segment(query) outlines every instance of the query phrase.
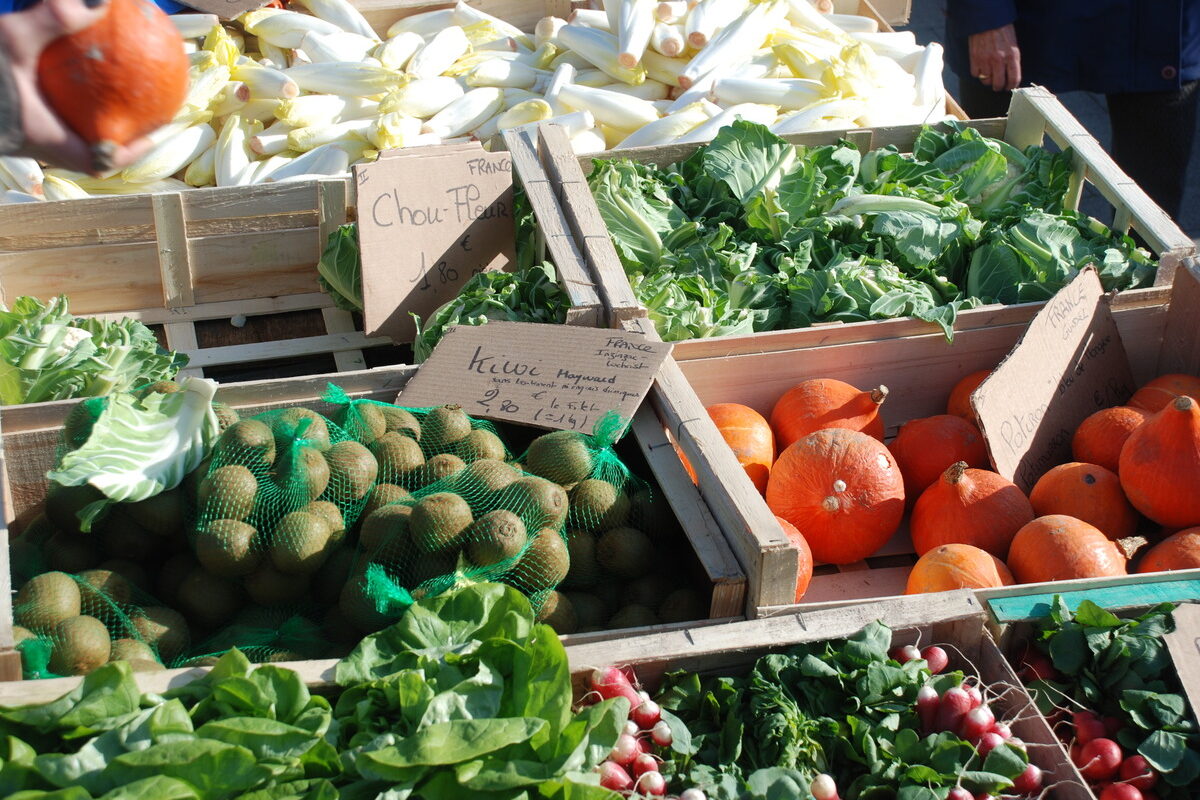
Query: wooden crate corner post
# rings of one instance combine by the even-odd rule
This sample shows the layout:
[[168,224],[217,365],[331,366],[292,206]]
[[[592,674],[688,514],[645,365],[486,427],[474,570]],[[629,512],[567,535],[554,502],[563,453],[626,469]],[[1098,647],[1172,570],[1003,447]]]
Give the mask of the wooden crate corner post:
[[[317,249],[314,260],[314,265],[319,262],[330,236],[342,225],[346,223],[348,214],[347,189],[348,181],[341,179],[317,181],[318,236]],[[351,313],[335,306],[327,306],[320,311],[328,334],[357,334],[358,329]],[[333,355],[338,372],[349,372],[367,368],[363,350],[336,350]]]

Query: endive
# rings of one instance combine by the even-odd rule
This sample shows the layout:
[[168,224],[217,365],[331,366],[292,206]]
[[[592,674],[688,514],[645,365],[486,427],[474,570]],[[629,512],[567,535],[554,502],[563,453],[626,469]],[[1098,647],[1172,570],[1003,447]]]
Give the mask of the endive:
[[339,26],[310,15],[277,9],[264,8],[248,12],[241,18],[242,24],[246,31],[281,48],[299,48],[305,34],[312,32],[327,34],[337,33],[342,30]]
[[401,83],[402,79],[399,74],[380,67],[350,62],[335,62],[299,65],[289,68],[285,74],[294,80],[298,86],[306,91],[362,97],[381,94]]
[[302,6],[315,16],[337,26],[343,30],[352,33],[377,41],[379,37],[357,8],[346,0],[295,0]]
[[642,83],[646,78],[646,69],[640,64],[632,68],[622,66],[618,60],[618,38],[610,33],[592,28],[581,27],[571,23],[561,29],[558,35],[559,42],[564,46],[576,52],[617,81],[634,85]]
[[462,28],[458,26],[451,26],[440,31],[421,48],[411,59],[406,67],[406,72],[417,79],[437,77],[444,72],[469,50],[470,44]]
[[504,94],[501,89],[493,87],[483,87],[471,90],[429,119],[422,127],[422,132],[434,134],[444,139],[459,136],[477,128],[499,111],[503,104]]
[[374,54],[385,68],[398,71],[403,70],[411,58],[424,44],[424,39],[418,34],[410,31],[406,31],[396,35],[377,47]]
[[620,142],[614,149],[621,149],[671,143],[711,118],[710,104],[699,102],[643,126]]
[[425,119],[433,116],[464,95],[465,91],[457,80],[447,77],[436,77],[420,80],[414,80],[391,91],[380,103],[381,113],[400,112],[410,116]]
[[658,110],[650,102],[607,90],[573,85],[566,85],[560,91],[560,100],[568,106],[576,110],[590,111],[599,122],[628,133],[659,118]]
[[209,124],[199,124],[184,129],[158,144],[139,160],[119,173],[122,179],[131,183],[146,183],[171,176],[188,165],[212,145],[218,136]]
[[374,124],[372,120],[351,120],[329,125],[299,128],[289,132],[287,137],[288,149],[300,152],[307,152],[315,147],[355,136],[364,137]]

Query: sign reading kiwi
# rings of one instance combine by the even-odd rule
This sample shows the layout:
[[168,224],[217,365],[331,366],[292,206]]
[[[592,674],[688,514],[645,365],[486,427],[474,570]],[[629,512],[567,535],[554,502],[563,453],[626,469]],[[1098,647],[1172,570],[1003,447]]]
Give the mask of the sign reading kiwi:
[[436,406],[455,401],[470,415],[590,434],[599,418],[613,410],[626,419],[632,418],[673,346],[626,331],[528,323],[491,322],[483,326],[457,326],[450,329],[400,395],[397,404],[413,407]]

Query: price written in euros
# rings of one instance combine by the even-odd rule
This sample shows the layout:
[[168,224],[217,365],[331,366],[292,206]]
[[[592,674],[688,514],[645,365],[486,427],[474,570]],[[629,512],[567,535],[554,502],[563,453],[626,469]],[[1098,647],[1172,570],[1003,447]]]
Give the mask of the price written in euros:
[[[599,404],[588,400],[565,400],[552,396],[548,391],[537,391],[530,395],[534,408],[530,409],[533,413],[532,420],[580,431],[590,432],[589,426],[598,414],[604,411]],[[490,388],[474,403],[486,413],[496,413],[506,415],[515,415],[521,411],[521,406],[509,398],[503,397],[500,388]]]

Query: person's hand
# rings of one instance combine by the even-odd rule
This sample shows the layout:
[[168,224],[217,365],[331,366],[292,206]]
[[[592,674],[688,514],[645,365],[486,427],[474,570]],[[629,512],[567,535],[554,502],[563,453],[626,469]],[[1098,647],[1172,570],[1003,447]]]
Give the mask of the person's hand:
[[974,34],[969,37],[969,57],[972,76],[997,92],[1016,89],[1021,84],[1021,72],[1020,53],[1016,38],[1014,26],[1010,24],[1003,27]]
[[[71,129],[51,108],[37,86],[37,61],[46,45],[60,36],[84,30],[102,18],[107,12],[106,0],[44,0],[26,11],[0,15],[0,47],[7,52],[19,100],[22,124],[25,139],[18,154],[81,172],[97,173],[91,147]],[[117,149],[112,167],[121,168],[135,161],[153,144],[144,138]]]

